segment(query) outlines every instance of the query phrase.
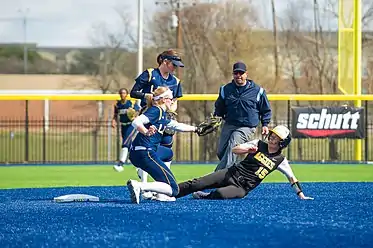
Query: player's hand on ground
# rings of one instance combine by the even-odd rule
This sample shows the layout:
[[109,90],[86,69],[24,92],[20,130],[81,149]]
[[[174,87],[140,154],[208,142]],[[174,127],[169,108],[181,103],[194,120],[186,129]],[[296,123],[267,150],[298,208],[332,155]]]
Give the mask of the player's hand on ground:
[[157,128],[153,125],[151,126],[150,126],[146,134],[147,136],[151,136],[155,134],[157,132]]
[[269,133],[269,128],[267,126],[263,126],[265,127],[262,127],[262,135],[268,135]]
[[306,200],[314,200],[314,198],[312,197],[310,197],[303,195],[299,197],[301,198],[299,199]]

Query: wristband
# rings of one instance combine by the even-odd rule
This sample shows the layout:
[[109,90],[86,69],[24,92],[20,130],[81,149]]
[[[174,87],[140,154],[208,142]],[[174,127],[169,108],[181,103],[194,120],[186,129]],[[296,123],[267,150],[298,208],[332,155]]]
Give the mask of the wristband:
[[298,181],[296,182],[291,184],[292,189],[293,188],[297,195],[299,195],[302,191],[302,189],[299,182]]

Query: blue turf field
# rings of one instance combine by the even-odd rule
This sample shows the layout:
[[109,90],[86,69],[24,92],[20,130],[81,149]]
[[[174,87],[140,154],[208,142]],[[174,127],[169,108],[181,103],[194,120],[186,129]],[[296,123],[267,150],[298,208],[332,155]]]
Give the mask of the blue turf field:
[[[303,183],[306,193],[317,198],[313,201],[301,201],[297,199],[288,184],[268,184],[260,186],[243,200],[217,201],[194,200],[189,197],[166,203],[144,201],[139,205],[130,204],[127,189],[123,187],[50,188],[46,189],[28,189],[0,190],[0,247],[146,247],[294,247],[298,248],[315,247],[373,247],[373,183]],[[51,201],[52,197],[72,193],[82,193],[95,195],[106,198],[107,202],[91,203],[55,203]]]

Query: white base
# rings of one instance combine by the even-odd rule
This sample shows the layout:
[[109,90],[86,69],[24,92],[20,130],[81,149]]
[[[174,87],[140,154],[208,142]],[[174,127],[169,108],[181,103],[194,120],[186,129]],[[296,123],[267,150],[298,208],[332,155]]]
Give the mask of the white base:
[[53,201],[58,203],[77,202],[99,202],[99,197],[94,196],[85,194],[67,194],[69,195],[65,195],[57,197],[54,198]]

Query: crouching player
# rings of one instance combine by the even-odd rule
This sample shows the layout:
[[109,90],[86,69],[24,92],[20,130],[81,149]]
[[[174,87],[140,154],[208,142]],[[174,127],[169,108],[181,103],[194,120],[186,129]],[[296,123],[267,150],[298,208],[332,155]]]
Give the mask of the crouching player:
[[[281,151],[290,144],[291,140],[290,132],[288,128],[280,125],[270,131],[268,137],[268,142],[264,142],[260,140],[254,140],[237,146],[232,149],[235,154],[248,154],[244,160],[237,164],[229,168],[218,171],[196,179],[190,180],[179,184],[179,192],[176,198],[182,197],[192,193],[194,198],[201,199],[222,199],[243,198],[252,190],[256,188],[263,180],[267,176],[276,169],[283,173],[287,178],[300,199],[309,200],[314,198],[305,196],[299,182],[296,178],[286,158]],[[216,189],[209,193],[201,191],[206,189]]]
[[[134,166],[143,170],[149,174],[156,182],[140,182],[133,180],[129,180],[127,184],[131,197],[132,203],[140,203],[141,192],[155,192],[164,198],[165,202],[167,197],[169,201],[174,201],[176,196],[179,192],[178,185],[174,176],[170,169],[164,162],[171,159],[166,156],[172,156],[172,151],[169,147],[160,146],[164,130],[168,128],[178,131],[189,132],[199,132],[197,127],[177,122],[166,118],[166,110],[171,107],[173,96],[172,91],[166,87],[158,87],[154,92],[152,97],[147,100],[147,108],[144,113],[134,119],[132,125],[137,129],[138,133],[132,144],[129,155],[129,158]],[[159,149],[162,149],[160,153]]]

